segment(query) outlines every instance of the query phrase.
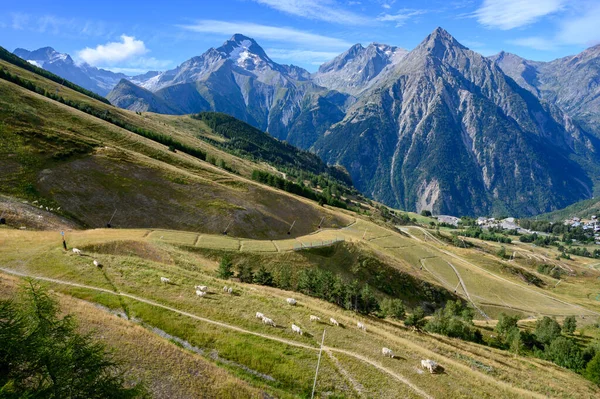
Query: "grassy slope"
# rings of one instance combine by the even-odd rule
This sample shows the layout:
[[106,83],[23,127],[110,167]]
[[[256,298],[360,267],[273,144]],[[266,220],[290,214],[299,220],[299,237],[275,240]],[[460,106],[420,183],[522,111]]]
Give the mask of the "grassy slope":
[[[75,315],[83,333],[92,332],[96,338],[108,346],[127,369],[129,378],[136,381],[142,379],[150,391],[157,397],[182,398],[196,397],[243,398],[263,398],[263,389],[254,387],[229,372],[198,356],[173,344],[139,325],[129,322],[90,303],[70,296],[58,295],[58,299],[63,312]],[[4,274],[0,284],[0,298],[7,299],[17,294],[21,280]],[[166,374],[163,369],[168,366],[173,372]]]
[[592,198],[591,199],[580,201],[573,204],[565,208],[555,211],[537,216],[536,218],[542,220],[547,220],[557,222],[573,217],[590,218],[591,216],[600,214],[600,200]]
[[[327,329],[326,343],[345,372],[344,375],[330,356],[325,357],[318,387],[320,393],[334,390],[338,395],[353,396],[354,389],[346,374],[359,384],[362,394],[371,397],[416,397],[415,392],[406,385],[358,359],[356,355],[373,360],[395,373],[399,374],[433,397],[520,397],[538,394],[556,397],[593,397],[599,391],[580,377],[543,361],[518,357],[508,353],[452,339],[410,332],[394,323],[362,317],[312,298],[271,288],[224,281],[214,278],[215,261],[199,253],[149,237],[145,230],[95,230],[67,233],[68,243],[85,249],[89,256],[75,256],[60,249],[58,234],[50,232],[28,232],[0,229],[0,254],[4,268],[75,282],[135,295],[197,315],[254,332],[292,341],[315,348],[323,328]],[[188,341],[208,354],[217,352],[221,358],[273,377],[276,381],[265,381],[235,366],[226,366],[238,376],[256,386],[296,395],[308,394],[312,383],[316,351],[295,347],[198,321],[128,298],[121,298],[87,289],[51,284],[54,290],[123,311],[149,324]],[[424,358],[433,358],[445,366],[446,374],[434,376],[417,373],[419,361]],[[344,328],[334,328],[324,324],[315,324],[308,321],[308,314],[317,314],[324,320],[334,316]],[[255,311],[261,311],[274,319],[282,328],[268,328],[254,318]],[[193,293],[194,284],[208,284],[211,293],[207,298],[199,299]],[[400,357],[396,359],[382,359],[379,352],[382,346],[392,347]],[[303,337],[293,335],[288,327],[294,322],[306,331]],[[101,272],[91,266],[91,258],[98,258],[106,265]],[[285,304],[285,297],[294,296],[299,300],[299,306],[292,308]],[[357,320],[362,320],[368,327],[367,336],[354,327]],[[233,284],[236,296],[223,294],[220,287]],[[164,286],[159,283],[159,276],[168,276],[176,285]],[[350,351],[353,356],[338,351]]]
[[[326,228],[349,224],[351,220],[345,212],[317,207],[314,203],[244,179],[253,168],[262,167],[220,152],[194,137],[199,130],[210,136],[208,126],[191,118],[132,113],[104,105],[66,88],[58,89],[62,96],[104,107],[132,124],[171,135],[233,165],[243,176],[233,175],[187,155],[167,151],[165,147],[9,83],[0,80],[1,135],[0,156],[0,186],[2,193],[38,200],[89,226],[102,226],[117,207],[116,226],[152,227],[152,230],[96,230],[67,232],[69,245],[82,247],[107,265],[102,273],[90,266],[92,258],[71,256],[60,251],[60,236],[55,232],[26,232],[0,228],[0,257],[3,267],[138,295],[191,313],[280,338],[291,339],[314,348],[324,325],[313,325],[307,321],[310,313],[337,318],[346,328],[328,328],[328,345],[376,360],[435,397],[514,397],[531,396],[522,388],[546,395],[590,397],[599,392],[579,377],[542,361],[517,357],[461,341],[411,333],[393,323],[363,318],[369,327],[368,340],[353,328],[357,316],[315,299],[270,288],[234,284],[239,296],[218,295],[224,282],[213,277],[218,255],[231,250],[236,260],[297,270],[303,267],[322,267],[366,280],[376,275],[371,263],[358,262],[365,255],[416,278],[453,290],[457,279],[451,263],[464,280],[474,302],[493,316],[492,309],[517,312],[522,315],[548,315],[587,314],[590,321],[600,309],[594,295],[597,272],[586,259],[575,259],[568,264],[576,272],[555,289],[553,279],[541,275],[546,284],[540,288],[526,285],[492,254],[498,249],[493,243],[478,242],[474,251],[445,246],[420,229],[408,227],[403,235],[363,219],[343,230],[323,230],[311,235],[323,214]],[[252,384],[281,394],[306,395],[311,388],[315,349],[299,348],[202,323],[134,300],[85,289],[53,284],[53,288],[66,294],[126,311],[148,323],[233,363],[218,363]],[[380,397],[415,396],[415,390],[352,356],[336,351],[324,358],[319,389],[348,397],[358,393]],[[506,250],[518,252],[515,266],[534,272],[538,262],[552,262],[551,250],[513,244]],[[297,245],[344,238],[344,251],[286,254]],[[252,313],[258,309],[273,316],[280,325],[298,324],[309,333],[301,337],[292,336],[288,329],[271,329],[257,322]],[[435,358],[445,366],[448,374],[433,377],[415,372],[420,358]],[[3,64],[7,68],[54,91],[56,85],[27,71]],[[205,301],[193,296],[192,284],[207,283],[216,289]],[[402,356],[399,360],[380,359],[380,346],[390,346]],[[291,294],[300,298],[301,306],[290,310],[282,300]],[[216,236],[233,217],[237,221],[230,230],[232,237]],[[164,287],[156,283],[161,275],[169,275],[178,285]],[[270,382],[244,370],[235,363],[275,378]],[[290,219],[297,219],[292,238],[286,235]],[[279,241],[256,241],[247,238],[287,238]],[[492,372],[477,368],[480,363],[492,366]],[[191,231],[164,231],[157,227]]]
[[[0,81],[0,111],[3,123],[0,127],[4,140],[0,143],[1,165],[6,172],[0,178],[2,193],[31,200],[36,199],[55,208],[61,205],[61,212],[87,226],[97,227],[105,224],[116,208],[119,213],[112,224],[122,227],[162,227],[218,233],[232,220],[230,232],[240,236],[260,238],[277,238],[286,234],[293,220],[297,219],[293,234],[304,234],[315,229],[322,216],[329,227],[348,224],[349,219],[329,211],[308,200],[280,192],[219,169],[180,152],[172,154],[164,146],[136,135],[93,117],[4,81]],[[120,114],[131,123],[158,130],[162,124],[129,112],[116,109],[61,87],[61,95],[87,101]],[[174,129],[165,132],[226,158],[224,154],[210,148],[187,132],[181,132]],[[12,70],[51,89],[51,84],[32,73],[12,66]],[[249,172],[257,166],[230,156],[228,164]]]

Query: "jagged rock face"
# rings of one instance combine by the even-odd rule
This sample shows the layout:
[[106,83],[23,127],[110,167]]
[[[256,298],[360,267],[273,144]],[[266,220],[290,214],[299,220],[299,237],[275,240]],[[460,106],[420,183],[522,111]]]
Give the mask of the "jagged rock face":
[[[116,92],[109,95],[111,102],[120,106],[130,104],[125,108],[143,107],[150,111],[160,112],[155,106],[167,103],[175,113],[191,113],[209,110],[227,113],[273,135],[273,136],[307,148],[330,126],[343,118],[345,109],[353,100],[347,95],[336,94],[313,83],[309,73],[304,69],[294,66],[279,65],[271,60],[260,46],[253,39],[237,34],[217,49],[210,49],[201,56],[190,59],[173,70],[150,76],[146,79],[137,79],[135,83],[148,91],[137,101],[131,101],[139,91],[131,87],[129,91],[122,87]],[[301,129],[305,134],[298,134]]]
[[45,47],[34,51],[30,51],[19,48],[14,51],[14,54],[39,67],[43,68],[87,89],[104,96],[108,94],[113,87],[122,79],[127,77],[124,74],[116,73],[94,67],[84,63],[78,66],[68,54],[59,53],[50,47]]
[[356,96],[374,84],[383,76],[408,53],[406,50],[396,47],[382,44],[372,43],[366,48],[359,44],[354,45],[348,50],[329,62],[323,64],[313,76],[314,81],[318,84],[330,89],[351,94]]
[[330,129],[313,147],[329,163],[340,163],[348,169],[356,186],[364,192],[388,204],[415,211],[429,209],[435,212],[459,215],[470,215],[509,212],[521,216],[562,207],[578,199],[590,197],[593,185],[588,172],[575,161],[586,154],[597,162],[595,141],[572,124],[567,128],[562,124],[564,117],[559,110],[542,106],[537,98],[510,79],[491,61],[461,45],[444,30],[438,29],[399,62],[385,81],[368,90],[350,110],[343,121]]
[[549,62],[540,62],[530,61],[509,53],[501,53],[490,58],[508,75],[523,87],[529,90],[540,98],[559,107],[577,122],[586,130],[600,137],[600,45],[596,45],[575,56],[566,57]]

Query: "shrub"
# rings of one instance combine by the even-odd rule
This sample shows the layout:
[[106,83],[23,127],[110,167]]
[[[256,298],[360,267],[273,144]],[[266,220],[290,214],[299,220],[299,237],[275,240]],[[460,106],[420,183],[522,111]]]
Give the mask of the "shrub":
[[563,323],[562,330],[564,333],[569,334],[573,334],[577,328],[577,324],[575,316],[570,316],[566,317]]
[[543,319],[537,321],[536,325],[535,334],[538,340],[545,345],[549,344],[556,338],[560,336],[561,332],[561,328],[559,324],[555,319],[545,316],[544,315]]
[[583,374],[589,380],[600,386],[600,352],[598,352],[587,365],[587,366]]
[[383,317],[389,317],[397,319],[404,319],[406,315],[405,308],[402,300],[395,298],[384,298],[381,302],[380,306]]
[[545,357],[560,366],[576,371],[583,368],[584,364],[582,353],[577,344],[572,339],[560,336],[553,340],[546,348],[545,353]]
[[404,322],[405,326],[409,327],[413,327],[418,330],[422,328],[425,323],[424,316],[425,318],[425,313],[422,307],[416,307],[418,308],[414,309],[413,313],[406,317],[406,319]]

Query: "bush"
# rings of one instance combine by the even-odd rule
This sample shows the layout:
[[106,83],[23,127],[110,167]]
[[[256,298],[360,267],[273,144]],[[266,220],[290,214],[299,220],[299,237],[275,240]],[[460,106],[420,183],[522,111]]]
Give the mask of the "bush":
[[503,313],[500,313],[497,324],[495,330],[501,337],[506,338],[513,329],[518,329],[517,325],[518,317],[514,316],[510,316]]
[[555,319],[545,316],[544,315],[543,319],[537,321],[536,325],[535,334],[537,338],[542,344],[547,345],[551,343],[554,339],[560,336],[561,332],[561,328],[559,324]]
[[401,299],[394,298],[384,298],[381,302],[380,306],[383,317],[389,317],[401,320],[405,318],[406,314],[404,305]]
[[600,352],[598,352],[587,365],[585,370],[583,374],[589,380],[600,386]]
[[69,315],[59,318],[60,311],[56,302],[40,287],[30,282],[26,292],[27,300],[19,305],[9,301],[0,301],[0,398],[133,398],[142,396],[144,392],[141,385],[126,389],[124,373],[120,364],[113,359],[102,344],[94,341],[91,335],[81,335],[77,333],[77,325],[75,319]]
[[577,328],[577,324],[575,316],[570,316],[566,317],[563,323],[562,330],[564,333],[569,334],[573,334]]
[[472,321],[473,315],[472,311],[457,300],[458,301],[448,301],[443,309],[439,309],[435,312],[434,316],[425,326],[426,330],[432,332],[445,335],[450,337],[459,338],[470,341],[477,342],[482,342],[482,336],[478,329],[473,325]]
[[404,322],[405,326],[409,327],[413,327],[418,330],[422,328],[425,323],[424,316],[425,318],[425,313],[423,309],[420,307],[416,307],[418,308],[414,309],[413,313],[408,316]]
[[420,215],[426,217],[430,217],[432,216],[432,212],[428,210],[422,210],[420,214],[422,214]]
[[576,371],[580,370],[584,367],[584,363],[582,353],[577,344],[572,339],[560,336],[553,340],[546,348],[545,353],[545,357],[560,366]]

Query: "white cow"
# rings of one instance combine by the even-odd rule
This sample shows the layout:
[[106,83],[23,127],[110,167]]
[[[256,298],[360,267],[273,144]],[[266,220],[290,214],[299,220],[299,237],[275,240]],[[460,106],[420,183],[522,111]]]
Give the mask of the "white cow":
[[294,298],[287,298],[286,300],[288,304],[293,306],[296,305],[297,302],[296,301]]
[[265,317],[263,313],[259,312],[256,312],[256,318],[261,319],[263,319]]
[[169,284],[171,282],[169,278],[163,277],[160,278],[160,279],[163,284]]
[[206,292],[201,290],[196,290],[196,295],[200,297],[204,297],[206,294]]
[[335,326],[339,326],[339,322],[337,322],[334,318],[330,318],[330,323]]
[[424,359],[426,360],[421,360],[421,364],[422,368],[426,369],[432,374],[436,372],[436,371],[443,370],[443,368],[438,364],[434,361],[429,359]]
[[388,348],[383,347],[382,350],[382,355],[385,356],[392,358],[394,358],[394,355],[392,350]]
[[207,286],[199,285],[194,287],[196,290],[204,291],[207,291],[208,287]]
[[102,267],[102,263],[101,265],[100,262],[96,260],[93,260],[93,265],[100,268]]
[[73,253],[78,255],[82,255],[82,251],[81,250],[77,248],[73,248],[72,251]]
[[276,326],[275,322],[271,319],[266,317],[263,317],[262,320],[263,323],[269,325],[273,327],[277,327]]
[[227,291],[230,295],[231,293],[232,295],[233,291],[232,287],[229,287]]
[[223,292],[227,292],[228,291],[228,287],[226,286],[223,287]]
[[310,317],[309,317],[311,322],[313,322],[320,321],[320,317],[312,315],[310,315]]
[[292,330],[294,333],[298,333],[299,335],[303,335],[302,331],[299,327],[294,324],[292,324]]
[[361,322],[357,322],[357,325],[358,329],[359,329],[366,332],[366,328],[364,324]]

